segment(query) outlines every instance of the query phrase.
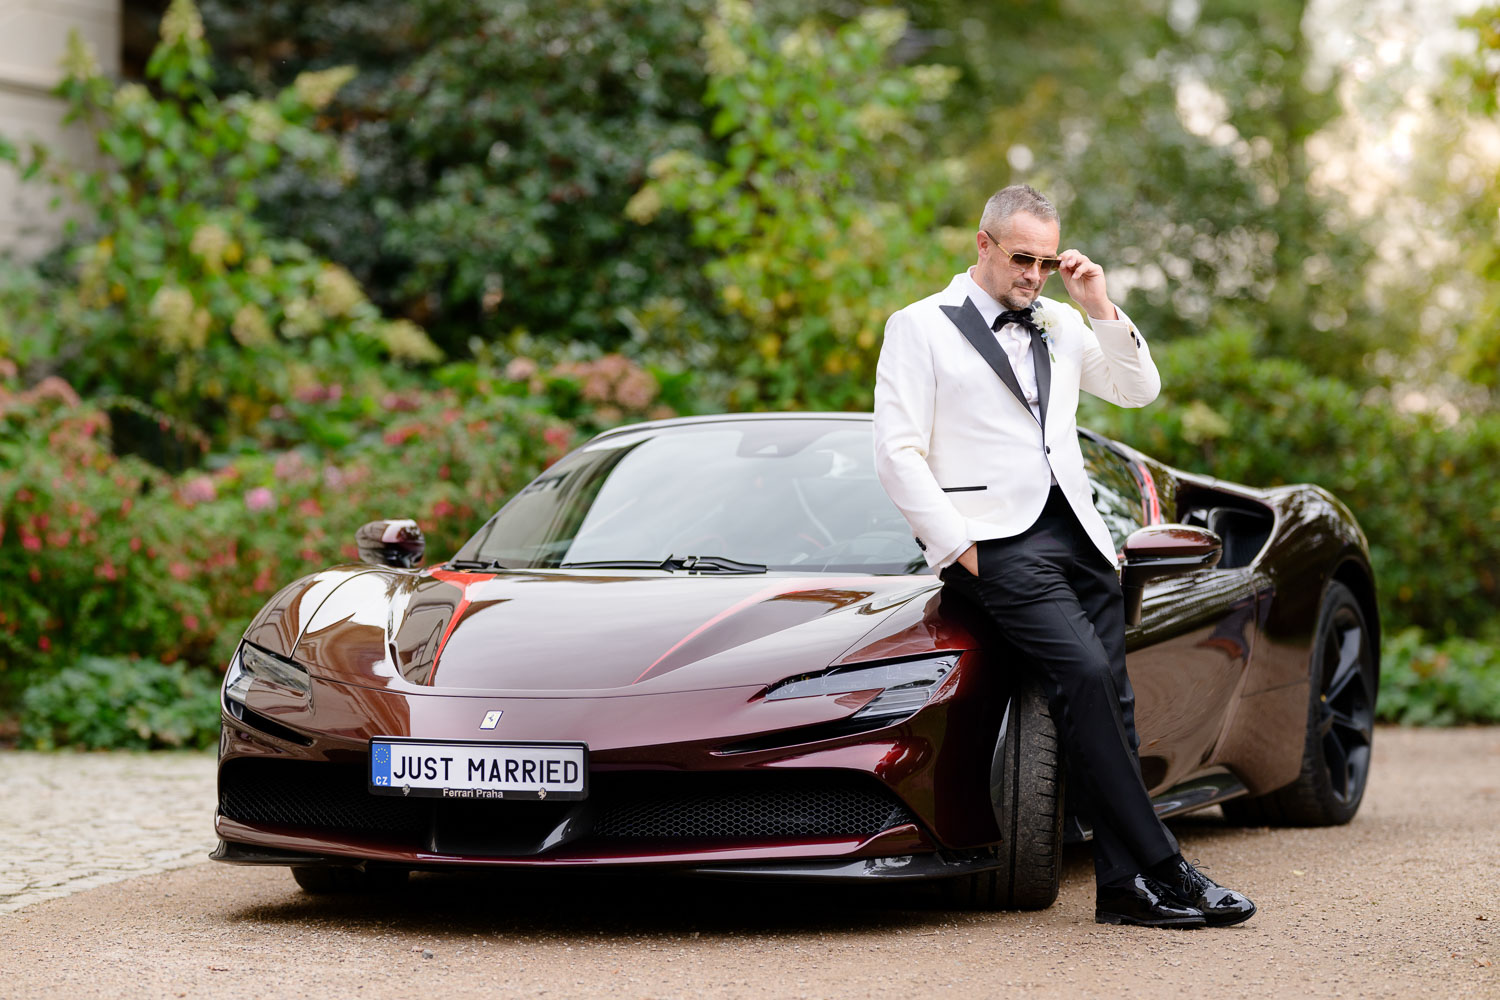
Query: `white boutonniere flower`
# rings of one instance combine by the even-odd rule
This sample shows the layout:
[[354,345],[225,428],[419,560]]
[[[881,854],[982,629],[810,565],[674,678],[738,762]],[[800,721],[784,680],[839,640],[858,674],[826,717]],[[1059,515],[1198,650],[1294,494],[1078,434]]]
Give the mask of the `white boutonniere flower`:
[[1054,335],[1055,319],[1049,310],[1043,308],[1040,301],[1033,306],[1033,321],[1041,331],[1041,338],[1048,348],[1049,359],[1055,364],[1057,359],[1053,350],[1054,344]]

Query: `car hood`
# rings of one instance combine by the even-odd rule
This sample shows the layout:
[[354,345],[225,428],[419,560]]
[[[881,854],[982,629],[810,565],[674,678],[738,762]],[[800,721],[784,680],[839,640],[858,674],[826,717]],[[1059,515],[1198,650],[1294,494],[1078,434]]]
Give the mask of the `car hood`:
[[377,570],[345,578],[323,601],[296,643],[296,657],[321,674],[383,685],[561,695],[652,692],[763,684],[832,664],[968,647],[968,635],[937,615],[939,582],[925,576],[741,575],[721,576],[587,571],[466,573],[437,570],[413,574]]

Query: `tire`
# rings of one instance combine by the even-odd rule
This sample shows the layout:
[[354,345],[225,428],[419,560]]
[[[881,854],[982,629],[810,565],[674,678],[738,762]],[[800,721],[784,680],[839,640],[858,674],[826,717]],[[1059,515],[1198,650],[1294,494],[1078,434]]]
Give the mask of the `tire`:
[[362,894],[398,890],[406,881],[408,874],[406,870],[386,868],[362,869],[350,867],[321,866],[317,867],[293,867],[291,871],[294,879],[303,891],[312,895],[351,894]]
[[1309,701],[1301,769],[1296,781],[1266,795],[1227,801],[1221,806],[1227,821],[1238,825],[1327,826],[1349,823],[1358,810],[1368,778],[1378,680],[1378,657],[1365,616],[1351,589],[1336,581],[1329,585],[1321,604],[1309,672]]
[[997,743],[991,775],[991,797],[996,819],[1004,839],[997,849],[999,867],[949,880],[949,901],[963,908],[1037,910],[1051,906],[1058,896],[1061,865],[1065,778],[1058,736],[1046,702],[1037,685],[1028,683],[1014,694]]

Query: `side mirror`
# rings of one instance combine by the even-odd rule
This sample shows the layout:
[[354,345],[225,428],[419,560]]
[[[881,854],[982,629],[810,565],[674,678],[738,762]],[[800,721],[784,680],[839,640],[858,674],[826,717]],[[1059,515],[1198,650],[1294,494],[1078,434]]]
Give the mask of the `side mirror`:
[[356,541],[360,560],[373,565],[409,568],[420,565],[425,553],[425,538],[416,521],[408,519],[374,521],[365,524],[356,531]]
[[1139,625],[1141,618],[1143,594],[1146,583],[1151,579],[1195,570],[1212,568],[1218,564],[1222,556],[1223,542],[1219,535],[1205,528],[1178,524],[1148,526],[1134,531],[1125,541],[1122,580],[1127,625]]

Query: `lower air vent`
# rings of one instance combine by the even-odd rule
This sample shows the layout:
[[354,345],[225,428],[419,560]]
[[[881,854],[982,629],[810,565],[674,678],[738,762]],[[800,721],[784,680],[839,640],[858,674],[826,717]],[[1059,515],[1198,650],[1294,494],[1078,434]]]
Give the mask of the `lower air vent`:
[[566,824],[567,841],[703,842],[796,840],[814,838],[865,838],[915,819],[905,805],[871,776],[834,771],[799,774],[722,773],[592,772],[589,799],[577,803],[409,799],[369,794],[365,765],[250,759],[231,760],[221,769],[218,806],[224,817],[251,824],[290,827],[331,834],[355,834],[371,840],[462,855],[530,855],[560,841],[546,834]]
[[[813,775],[706,774],[674,775],[668,778],[640,775],[629,776],[618,790],[627,794],[609,797],[602,804],[593,826],[594,837],[604,839],[714,840],[868,836],[914,819],[907,808],[871,778],[822,773]],[[594,787],[604,783],[605,775],[600,775]]]
[[372,795],[367,791],[364,766],[360,765],[241,758],[226,763],[219,777],[219,810],[225,817],[248,823],[311,828],[337,832],[377,834],[424,834],[430,823],[431,802]]

